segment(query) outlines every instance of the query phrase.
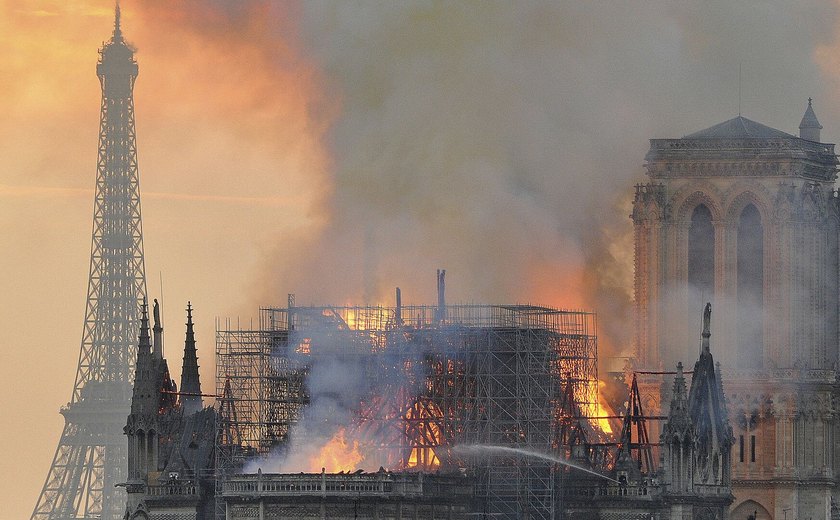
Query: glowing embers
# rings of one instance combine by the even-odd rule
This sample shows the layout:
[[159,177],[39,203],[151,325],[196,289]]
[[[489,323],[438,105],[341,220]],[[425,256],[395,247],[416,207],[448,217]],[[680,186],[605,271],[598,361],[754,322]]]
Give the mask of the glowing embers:
[[403,416],[403,425],[405,438],[408,444],[409,454],[405,463],[405,468],[430,469],[440,466],[440,460],[435,450],[442,444],[440,424],[442,413],[439,407],[430,400],[421,398],[414,402],[405,412]]
[[350,330],[358,330],[361,323],[359,310],[354,308],[349,308],[345,310],[344,320]]
[[311,354],[311,338],[307,337],[302,338],[295,349],[295,353],[302,355],[307,355]]

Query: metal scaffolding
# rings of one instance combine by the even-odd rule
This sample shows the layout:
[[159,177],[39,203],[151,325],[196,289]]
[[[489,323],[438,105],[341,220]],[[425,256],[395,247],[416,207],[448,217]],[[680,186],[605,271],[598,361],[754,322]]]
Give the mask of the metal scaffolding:
[[305,383],[310,369],[319,359],[346,360],[362,371],[363,377],[377,382],[357,405],[350,429],[377,449],[389,469],[436,469],[440,467],[466,467],[475,475],[477,501],[485,505],[485,512],[504,518],[554,518],[555,501],[554,465],[541,459],[515,454],[490,459],[454,449],[458,445],[484,444],[562,455],[567,451],[560,441],[569,436],[563,414],[572,408],[586,418],[598,415],[598,386],[595,314],[525,305],[486,305],[367,307],[295,307],[291,299],[289,308],[262,308],[259,330],[234,330],[217,326],[217,395],[228,395],[229,405],[222,407],[222,422],[230,431],[219,439],[237,435],[244,449],[236,452],[217,443],[221,473],[241,466],[242,458],[282,448],[294,426],[305,414],[309,397]]

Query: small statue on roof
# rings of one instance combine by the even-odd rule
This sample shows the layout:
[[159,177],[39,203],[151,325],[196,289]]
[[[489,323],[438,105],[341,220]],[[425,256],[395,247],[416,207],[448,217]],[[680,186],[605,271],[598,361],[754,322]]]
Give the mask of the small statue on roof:
[[159,304],[157,299],[154,299],[153,313],[154,319],[154,328],[160,328],[161,326],[160,315]]

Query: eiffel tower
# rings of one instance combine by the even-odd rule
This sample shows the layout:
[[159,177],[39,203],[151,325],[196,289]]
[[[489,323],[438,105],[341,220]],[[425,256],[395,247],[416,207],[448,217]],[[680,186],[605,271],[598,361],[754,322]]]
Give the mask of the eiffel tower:
[[61,409],[65,424],[52,464],[32,515],[31,520],[116,520],[122,517],[126,507],[126,492],[118,484],[126,482],[127,464],[127,440],[122,431],[129,413],[141,305],[146,296],[146,288],[135,136],[133,89],[138,72],[133,48],[124,41],[120,26],[120,11],[117,3],[113,36],[101,47],[97,69],[102,91],[100,127],[89,282],[79,361],[71,401]]

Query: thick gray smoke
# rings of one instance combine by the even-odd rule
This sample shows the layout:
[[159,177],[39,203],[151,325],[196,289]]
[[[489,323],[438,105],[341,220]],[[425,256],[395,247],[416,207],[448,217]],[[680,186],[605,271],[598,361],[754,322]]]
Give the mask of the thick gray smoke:
[[374,340],[368,331],[340,330],[335,323],[316,323],[324,318],[318,310],[297,309],[299,317],[308,312],[314,320],[302,330],[292,331],[290,338],[271,358],[279,374],[285,378],[294,374],[303,374],[306,401],[289,434],[289,441],[264,457],[251,460],[244,469],[247,474],[258,471],[276,472],[318,471],[325,467],[329,471],[365,469],[373,471],[382,466],[388,467],[387,453],[377,447],[393,445],[399,414],[407,413],[400,398],[417,398],[423,394],[428,368],[423,361],[427,355],[445,354],[457,341],[447,341],[442,333],[433,344],[427,344],[422,341],[404,344],[391,338],[386,346]]
[[[450,301],[527,302],[592,308],[598,312],[601,356],[629,354],[631,338],[632,232],[629,217],[633,183],[646,181],[642,165],[650,138],[679,137],[733,117],[739,113],[739,67],[741,71],[740,108],[742,115],[795,134],[809,95],[814,97],[827,141],[840,126],[839,102],[816,61],[818,48],[832,43],[838,11],[831,2],[716,2],[700,4],[657,1],[640,3],[576,2],[311,2],[303,4],[303,44],[329,81],[327,98],[340,100],[340,114],[328,137],[334,169],[325,211],[330,217],[322,235],[305,242],[283,242],[269,259],[271,268],[263,297],[269,301],[286,292],[297,292],[299,301],[389,303],[393,286],[400,285],[406,302],[434,302],[432,275],[438,266],[448,269]],[[679,358],[694,359],[694,337],[687,338]]]
[[[279,371],[284,376],[284,370],[293,371],[305,370],[306,374],[304,384],[308,402],[301,412],[301,416],[289,433],[289,442],[264,458],[252,460],[245,468],[245,472],[254,472],[258,469],[268,472],[317,471],[324,466],[333,471],[338,471],[319,455],[324,447],[340,433],[346,446],[340,452],[342,462],[353,459],[353,455],[344,452],[353,450],[353,445],[359,441],[354,431],[346,429],[358,422],[353,420],[358,416],[360,404],[370,395],[383,395],[388,385],[386,378],[372,378],[367,370],[371,356],[370,345],[353,341],[354,334],[337,334],[331,327],[311,329],[304,334],[294,332],[284,351],[276,353],[275,361],[281,357],[288,360],[289,365]],[[367,461],[367,466],[354,461],[357,465],[346,468],[355,470],[359,467],[375,470],[377,461]],[[300,351],[301,345],[315,354],[311,357],[306,353]]]
[[264,298],[295,291],[305,301],[388,301],[394,284],[403,286],[406,301],[433,302],[432,272],[439,266],[450,271],[450,299],[458,301],[521,301],[593,308],[599,312],[601,345],[614,353],[627,351],[630,341],[629,306],[632,295],[632,242],[628,203],[632,184],[644,180],[642,165],[650,137],[677,137],[735,116],[738,111],[738,68],[743,65],[742,114],[794,134],[809,95],[814,97],[829,139],[837,125],[836,97],[822,86],[814,48],[830,42],[838,9],[829,2],[596,3],[586,2],[310,2],[303,4],[303,42],[328,77],[331,96],[340,100],[341,113],[329,136],[335,170],[325,234],[299,248],[285,242],[269,260],[273,267]]

